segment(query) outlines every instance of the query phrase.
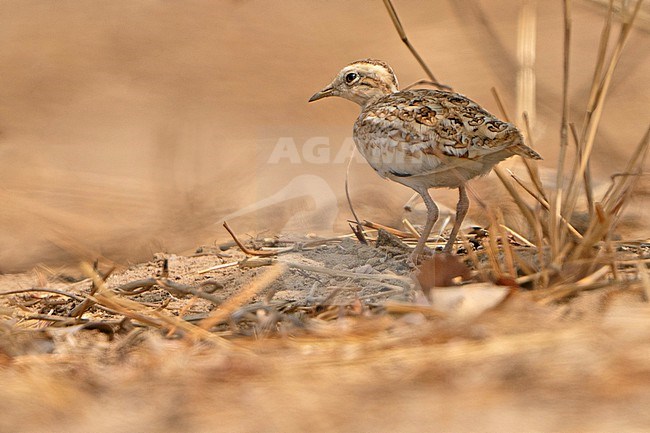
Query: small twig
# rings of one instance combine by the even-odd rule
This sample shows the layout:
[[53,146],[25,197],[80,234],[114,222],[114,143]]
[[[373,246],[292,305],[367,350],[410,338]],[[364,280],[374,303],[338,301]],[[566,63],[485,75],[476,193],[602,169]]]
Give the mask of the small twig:
[[[541,221],[536,219],[531,209],[524,201],[515,188],[508,179],[506,175],[500,167],[496,166],[493,170],[514,200],[516,204],[536,234],[538,244],[542,245],[542,234],[538,231]],[[542,230],[543,232],[543,225]]]
[[[209,301],[216,305],[220,305],[223,301],[219,298],[203,290],[199,290],[193,287],[182,284],[176,283],[170,280],[162,279],[157,281],[161,286],[165,288],[173,294],[192,295]],[[208,286],[212,285],[216,288],[220,288],[223,286],[219,283],[214,281],[207,281],[202,283],[202,286]]]
[[227,222],[224,221],[223,226],[228,232],[231,236],[237,245],[244,253],[248,255],[261,256],[273,256],[278,254],[278,252],[261,251],[257,250],[251,250],[244,246],[242,242],[238,238],[229,226]]
[[30,288],[28,289],[17,289],[9,291],[4,292],[0,292],[0,296],[25,293],[32,292],[42,292],[55,294],[71,298],[78,301],[83,301],[84,299],[83,297],[74,294],[59,290],[55,289],[41,288]]
[[409,230],[414,237],[419,238],[421,235],[411,223],[408,219],[404,218],[402,221],[403,225]]
[[549,268],[539,272],[535,273],[516,278],[515,281],[518,285],[522,285],[529,282],[537,280],[541,278],[546,278],[558,272]]
[[[6,295],[17,294],[32,292],[42,292],[55,294],[67,297],[73,299],[77,301],[82,302],[86,299],[82,296],[77,295],[63,291],[55,289],[41,288],[31,288],[29,289],[18,289],[10,291],[4,292],[0,292],[0,296]],[[121,314],[112,309],[96,305],[92,306],[111,314],[116,315]]]
[[582,291],[596,289],[610,284],[610,282],[604,281],[599,281],[603,277],[610,272],[609,266],[605,265],[593,273],[573,283],[567,285],[563,285],[549,290],[549,292],[542,298],[537,300],[537,302],[543,305],[547,305],[553,302],[559,301],[575,295]]
[[[188,285],[180,284],[168,279],[158,278],[148,278],[146,279],[138,280],[121,285],[115,290],[120,293],[129,296],[134,296],[145,292],[157,285],[167,290],[175,295],[191,295],[202,298],[211,302],[216,305],[220,305],[223,300],[202,290],[197,289]],[[216,289],[222,287],[221,284],[213,280],[209,280],[201,283],[201,287],[212,286]]]
[[229,262],[231,263],[227,263],[218,265],[198,271],[198,274],[202,274],[217,270],[218,270],[230,267],[236,266],[240,263],[238,262]]
[[510,122],[509,117],[504,105],[496,88],[495,87],[491,87],[491,91],[501,114],[507,122]]
[[349,191],[349,176],[351,164],[354,158],[355,147],[353,147],[347,164],[345,178],[344,186],[346,197],[348,204],[350,210],[353,216],[356,223],[356,227],[350,224],[350,228],[357,238],[360,243],[367,245],[368,242],[363,231],[362,225],[353,207]]
[[273,258],[268,257],[260,258],[253,257],[251,258],[247,258],[239,262],[240,268],[254,268],[273,265],[277,261]]
[[403,238],[413,238],[413,234],[408,232],[401,231],[381,224],[372,222],[373,221],[364,220],[362,223],[363,226],[373,229],[378,230],[383,230],[395,236]]
[[[94,304],[90,299],[86,298],[85,300],[72,309],[69,315],[71,317],[75,317],[79,318]],[[96,260],[93,266],[96,271],[101,277],[102,281],[106,281],[116,268],[115,265],[111,268],[103,275],[99,272],[98,267],[98,261]],[[96,284],[92,283],[90,291],[90,296],[94,295],[97,290]]]
[[408,212],[412,212],[413,208],[417,202],[421,197],[418,193],[413,193],[413,194],[409,200],[404,204],[403,209]]
[[130,296],[134,296],[145,292],[149,290],[157,284],[158,284],[157,278],[148,278],[146,279],[135,280],[121,285],[115,289],[117,291],[124,295]]
[[367,245],[368,243],[367,237],[366,237],[364,233],[361,225],[354,225],[351,223],[349,223],[350,228],[353,233],[357,239],[361,244]]
[[[511,171],[512,170],[507,169],[507,171],[515,182],[520,186],[536,200],[540,203],[545,210],[550,211],[550,206],[544,197],[538,195],[528,186]],[[578,239],[582,239],[583,237],[577,229],[567,221],[564,217],[560,215],[560,219],[567,227],[569,231],[572,235]]]
[[515,231],[509,227],[501,223],[501,227],[511,234],[514,237],[523,243],[528,247],[537,248],[537,246],[528,240],[522,235]]
[[24,318],[24,320],[34,320],[47,321],[56,323],[61,324],[72,324],[74,325],[86,323],[90,320],[86,319],[65,316],[44,314],[33,314]]
[[354,158],[354,153],[355,147],[353,146],[348,159],[348,164],[345,170],[345,198],[347,199],[349,207],[353,217],[357,224],[356,227],[351,224],[350,225],[352,232],[363,245],[368,245],[368,240],[367,240],[357,214],[354,210],[354,206],[352,206],[352,200],[350,197],[350,181],[349,183],[350,175],[350,167]]

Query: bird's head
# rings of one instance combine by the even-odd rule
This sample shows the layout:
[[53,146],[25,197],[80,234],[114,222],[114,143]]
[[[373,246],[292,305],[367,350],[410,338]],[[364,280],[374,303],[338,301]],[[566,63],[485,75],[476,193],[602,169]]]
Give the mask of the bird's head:
[[353,62],[346,66],[341,70],[330,84],[323,89],[312,96],[308,101],[311,102],[330,96],[338,96],[347,99],[356,103],[363,107],[369,102],[378,98],[398,91],[398,83],[392,68],[386,63],[380,60],[368,59]]

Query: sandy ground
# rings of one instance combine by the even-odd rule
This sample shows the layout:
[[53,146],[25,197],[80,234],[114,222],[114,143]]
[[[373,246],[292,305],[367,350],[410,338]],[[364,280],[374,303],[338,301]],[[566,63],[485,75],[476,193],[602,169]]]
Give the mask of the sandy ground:
[[[358,277],[336,276],[294,268],[287,271],[237,309],[230,320],[216,326],[211,338],[196,340],[178,329],[170,334],[92,308],[84,317],[89,323],[72,324],[50,320],[65,319],[79,302],[52,293],[30,292],[1,297],[0,390],[0,430],[5,432],[226,431],[318,432],[514,431],[542,432],[563,431],[643,431],[648,426],[650,333],[647,284],[626,281],[625,270],[603,288],[579,292],[559,302],[545,302],[549,292],[520,290],[485,284],[433,289],[431,307],[426,301],[404,302],[418,297],[404,282],[364,280],[367,275],[410,275],[398,248],[365,246],[349,239],[280,255],[277,261],[351,273]],[[133,281],[160,276],[162,260],[169,259],[169,281],[194,287],[211,280],[221,285],[210,294],[224,302],[261,278],[267,268],[228,267],[201,273],[207,268],[243,258],[236,248],[218,252],[202,248],[200,254],[191,257],[159,254],[150,262],[115,271],[105,286],[113,290]],[[179,295],[159,285],[143,294],[127,297],[146,306],[149,318],[157,311],[182,316],[192,324],[214,312],[212,302]],[[43,269],[33,273],[0,277],[3,291],[44,287],[85,297],[91,282],[66,273],[53,275]],[[650,243],[620,251],[620,259],[649,259]],[[462,289],[463,301],[440,302]],[[50,316],[48,321],[35,320],[38,314]]]

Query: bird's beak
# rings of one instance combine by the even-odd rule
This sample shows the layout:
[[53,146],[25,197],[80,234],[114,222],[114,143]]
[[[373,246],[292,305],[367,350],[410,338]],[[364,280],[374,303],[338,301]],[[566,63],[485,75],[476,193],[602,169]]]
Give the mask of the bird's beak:
[[309,100],[309,102],[313,102],[326,97],[332,96],[336,96],[335,89],[330,85],[318,92],[313,95]]

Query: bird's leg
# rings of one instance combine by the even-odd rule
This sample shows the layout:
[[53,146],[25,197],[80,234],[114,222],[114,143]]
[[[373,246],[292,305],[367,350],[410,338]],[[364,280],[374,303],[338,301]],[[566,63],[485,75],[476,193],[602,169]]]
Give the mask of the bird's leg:
[[424,189],[416,190],[422,198],[427,208],[427,220],[424,229],[421,234],[421,236],[411,256],[411,260],[416,264],[418,263],[418,259],[424,250],[425,244],[428,239],[434,225],[438,218],[439,211],[437,206],[429,194],[427,188],[422,188]]
[[457,205],[455,221],[448,241],[443,250],[443,252],[447,253],[451,252],[453,246],[459,231],[462,223],[467,213],[469,206],[469,201],[465,186],[461,185],[459,188],[459,199]]

